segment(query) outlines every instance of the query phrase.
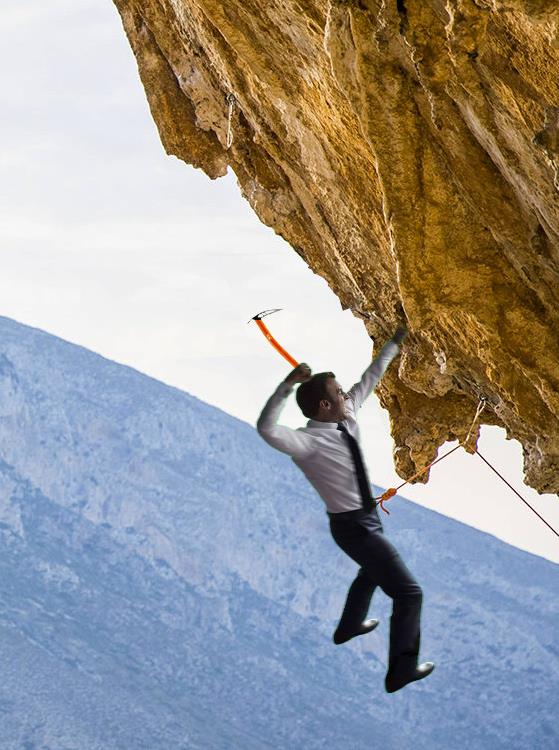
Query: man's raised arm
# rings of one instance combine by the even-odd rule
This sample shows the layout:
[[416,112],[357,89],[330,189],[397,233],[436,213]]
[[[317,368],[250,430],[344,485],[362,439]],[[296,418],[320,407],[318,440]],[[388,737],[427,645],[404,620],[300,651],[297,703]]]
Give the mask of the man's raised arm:
[[401,344],[408,332],[405,327],[399,326],[392,337],[384,345],[378,354],[364,372],[359,382],[355,383],[348,391],[348,395],[353,399],[355,412],[357,411],[365,400],[372,392],[383,376],[392,361],[399,352]]
[[285,380],[280,383],[265,405],[257,422],[257,430],[263,439],[273,447],[295,458],[304,458],[314,451],[312,437],[299,430],[294,430],[286,426],[278,425],[277,421],[285,405],[287,396],[292,393],[294,385],[310,379],[311,371],[307,363],[300,363]]

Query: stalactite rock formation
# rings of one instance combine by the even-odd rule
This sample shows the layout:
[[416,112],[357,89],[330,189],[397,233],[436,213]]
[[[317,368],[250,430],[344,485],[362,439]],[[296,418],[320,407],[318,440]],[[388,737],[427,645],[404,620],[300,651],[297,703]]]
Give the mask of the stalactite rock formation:
[[[405,478],[433,459],[444,441],[465,438],[481,395],[488,400],[480,422],[501,426],[523,445],[525,481],[540,492],[559,492],[559,13],[555,4],[540,0],[271,0],[115,0],[136,59],[149,104],[166,151],[218,178],[232,167],[242,192],[260,219],[281,235],[363,323],[379,345],[399,322],[406,322],[411,333],[377,392],[390,414],[397,472]],[[479,434],[475,432],[468,446],[472,450]]]

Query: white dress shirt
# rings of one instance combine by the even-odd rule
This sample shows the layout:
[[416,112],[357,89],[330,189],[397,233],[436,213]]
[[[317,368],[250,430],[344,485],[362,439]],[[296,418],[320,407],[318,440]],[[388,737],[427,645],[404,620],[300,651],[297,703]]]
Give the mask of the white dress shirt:
[[[325,422],[309,419],[306,426],[295,429],[276,424],[285,405],[287,396],[294,390],[294,386],[282,381],[267,402],[257,422],[257,431],[267,443],[290,456],[294,462],[302,471],[324,501],[328,512],[335,513],[354,510],[363,507],[352,455],[347,438],[337,428],[338,422]],[[399,345],[391,339],[383,347],[364,372],[359,382],[355,383],[347,393],[346,408],[349,416],[342,422],[359,443],[359,427],[356,420],[357,411],[379,382],[392,360],[399,353]]]

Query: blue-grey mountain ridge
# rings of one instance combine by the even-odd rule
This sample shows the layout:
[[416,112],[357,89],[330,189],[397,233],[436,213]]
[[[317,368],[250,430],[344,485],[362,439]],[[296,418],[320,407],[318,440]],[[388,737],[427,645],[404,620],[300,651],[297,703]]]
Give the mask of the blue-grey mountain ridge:
[[370,613],[382,621],[375,632],[336,648],[330,639],[356,567],[330,539],[323,503],[288,457],[271,449],[249,424],[170,386],[36,329],[0,317],[0,750],[364,750],[379,746],[386,750],[558,750],[559,566],[401,498],[394,499],[384,525],[424,589],[421,658],[437,662],[432,676],[390,696],[383,691],[391,601],[377,590]]

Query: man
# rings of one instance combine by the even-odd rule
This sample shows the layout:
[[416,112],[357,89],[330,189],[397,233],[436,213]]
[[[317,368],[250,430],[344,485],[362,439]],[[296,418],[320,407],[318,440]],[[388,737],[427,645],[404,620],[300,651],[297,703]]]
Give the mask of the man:
[[[337,645],[371,631],[378,625],[378,620],[366,618],[374,590],[378,585],[393,600],[388,667],[385,682],[386,692],[394,692],[409,683],[426,677],[434,668],[432,661],[417,665],[420,640],[420,618],[422,591],[395,548],[385,537],[359,446],[359,429],[356,418],[359,408],[374,389],[397,354],[408,330],[400,326],[364,372],[360,380],[346,394],[332,372],[313,374],[306,363],[299,364],[277,388],[266,404],[257,422],[257,431],[271,446],[290,455],[325,502],[332,535],[337,545],[361,567],[349,589],[344,609],[333,639]],[[276,424],[287,397],[298,382],[297,403],[308,420],[307,426],[295,430]]]

